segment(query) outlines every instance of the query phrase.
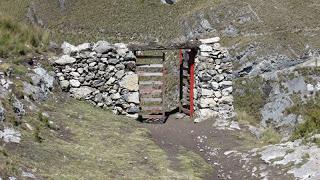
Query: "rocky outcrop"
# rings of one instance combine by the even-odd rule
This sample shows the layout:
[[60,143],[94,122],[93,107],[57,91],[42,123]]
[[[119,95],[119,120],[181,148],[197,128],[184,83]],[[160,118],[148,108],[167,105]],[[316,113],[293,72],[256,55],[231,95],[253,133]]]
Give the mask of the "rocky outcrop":
[[97,106],[113,110],[113,113],[125,115],[137,115],[139,108],[138,77],[135,73],[135,57],[133,52],[129,51],[125,44],[119,43],[115,44],[111,44],[105,41],[100,41],[94,44],[86,43],[75,46],[65,42],[62,45],[63,55],[55,60],[55,67],[56,77],[59,79],[62,90],[70,92],[70,96],[80,99],[86,100]]
[[232,83],[232,63],[230,58],[229,58],[226,50],[220,46],[219,42],[220,38],[216,37],[215,38],[205,39],[200,40],[203,44],[199,46],[200,51],[195,60],[195,104],[195,110],[197,113],[197,118],[195,121],[197,122],[214,117],[221,119],[228,119],[234,116],[233,102],[233,98],[232,94],[233,90]]

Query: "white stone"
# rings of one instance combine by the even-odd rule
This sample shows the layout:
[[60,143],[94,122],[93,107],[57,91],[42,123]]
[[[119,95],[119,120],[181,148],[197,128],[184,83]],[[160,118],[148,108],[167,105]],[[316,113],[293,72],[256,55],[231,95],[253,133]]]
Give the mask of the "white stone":
[[209,109],[200,109],[197,113],[197,118],[193,121],[196,123],[198,123],[205,120],[212,118],[217,117],[218,113],[216,111]]
[[82,68],[78,68],[77,71],[78,73],[82,74],[84,71],[84,69]]
[[90,43],[85,43],[81,44],[76,47],[78,52],[85,51],[86,50],[90,50],[91,48],[91,47]]
[[96,90],[96,89],[86,86],[82,86],[84,87],[76,88],[71,88],[70,91],[73,97],[76,97],[74,98],[78,99],[84,98],[89,95]]
[[200,39],[200,42],[203,44],[210,44],[217,43],[221,40],[220,39],[219,37],[213,37],[215,38],[204,39]]
[[201,89],[201,95],[204,96],[213,96],[214,92],[213,90],[209,89]]
[[71,72],[70,75],[74,77],[79,77],[81,75],[77,72]]
[[222,97],[222,93],[220,91],[216,91],[215,90],[214,95],[216,98],[221,98]]
[[201,98],[200,101],[200,107],[203,108],[215,107],[216,105],[216,103],[213,98]]
[[222,86],[232,86],[233,82],[232,84],[232,81],[223,81],[219,83],[221,87]]
[[76,59],[72,57],[71,57],[68,55],[64,55],[62,56],[55,61],[56,64],[60,65],[64,65],[71,64],[77,61],[76,60]]
[[221,99],[222,102],[225,103],[232,104],[233,102],[233,97],[231,96],[223,96]]
[[129,94],[128,95],[128,102],[131,103],[139,104],[140,103],[139,98],[139,93],[138,92],[134,92]]
[[203,44],[199,46],[201,52],[209,52],[213,51],[213,50],[212,46],[206,45],[207,44]]
[[307,91],[309,92],[313,92],[315,89],[313,85],[311,84],[307,84]]
[[200,55],[204,57],[209,57],[211,55],[207,52],[200,52]]
[[70,84],[68,80],[62,80],[61,82],[60,80],[60,85],[62,89],[67,89],[68,88]]
[[111,99],[116,100],[120,99],[121,97],[122,96],[118,93],[113,94],[111,95]]
[[81,84],[78,80],[72,79],[71,78],[70,82],[69,82],[71,86],[77,88],[78,86],[79,88]]
[[219,83],[215,82],[211,82],[211,86],[213,90],[218,90],[219,88]]
[[21,133],[11,128],[6,128],[2,131],[0,131],[0,140],[1,138],[5,141],[3,142],[9,143],[11,142],[16,143],[20,143],[21,139]]
[[61,46],[61,50],[62,49],[64,54],[69,55],[72,53],[77,52],[78,48],[73,45],[72,45],[67,42],[63,42]]
[[113,77],[109,78],[109,80],[105,83],[108,85],[114,84],[113,83],[117,80]]
[[129,74],[124,77],[123,78],[120,82],[120,86],[129,90],[130,91],[137,91],[139,90],[138,79],[138,75],[136,74]]

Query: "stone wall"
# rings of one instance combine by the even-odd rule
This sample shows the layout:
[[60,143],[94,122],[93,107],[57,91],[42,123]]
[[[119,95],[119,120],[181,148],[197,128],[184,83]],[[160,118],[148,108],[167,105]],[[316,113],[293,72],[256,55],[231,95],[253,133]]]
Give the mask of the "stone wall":
[[206,39],[200,40],[202,44],[199,48],[200,50],[195,60],[195,102],[196,122],[212,118],[224,119],[228,119],[234,117],[233,98],[232,93],[233,89],[232,84],[232,64],[231,60],[228,56],[227,52],[219,43],[220,38],[216,37],[217,38]]
[[[135,72],[136,66],[136,58],[132,52],[128,50],[125,44],[120,43],[112,45],[104,41],[100,41],[94,44],[85,43],[78,46],[74,46],[67,43],[62,43],[63,55],[55,60],[55,69],[56,75],[60,82],[62,89],[69,92],[72,97],[86,100],[97,106],[113,110],[114,113],[128,116],[137,117],[139,110],[139,95],[138,76]],[[232,63],[225,49],[220,46],[219,42],[220,38],[202,39],[202,44],[199,48],[199,52],[196,57],[195,62],[195,102],[196,122],[212,118],[227,119],[234,117],[233,101],[232,90],[233,92],[232,81]]]
[[99,107],[110,109],[116,114],[126,115],[136,117],[139,110],[138,75],[135,74],[136,62],[134,54],[130,51],[128,49],[125,44],[119,43],[113,45],[105,41],[100,41],[94,44],[86,43],[76,46],[66,43],[62,44],[63,55],[55,60],[55,69],[56,75],[59,80],[61,86],[64,91],[68,91],[72,97],[86,100]]

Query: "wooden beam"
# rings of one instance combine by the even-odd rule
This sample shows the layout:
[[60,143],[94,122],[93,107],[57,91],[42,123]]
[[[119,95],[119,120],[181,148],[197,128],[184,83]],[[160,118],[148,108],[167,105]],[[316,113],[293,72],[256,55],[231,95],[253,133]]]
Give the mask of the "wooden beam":
[[144,43],[132,42],[134,43],[129,43],[127,47],[132,51],[137,51],[156,50],[168,50],[187,49],[198,49],[201,44],[201,42],[197,40],[187,40],[189,41],[181,42],[172,42],[165,44],[158,43],[156,42]]

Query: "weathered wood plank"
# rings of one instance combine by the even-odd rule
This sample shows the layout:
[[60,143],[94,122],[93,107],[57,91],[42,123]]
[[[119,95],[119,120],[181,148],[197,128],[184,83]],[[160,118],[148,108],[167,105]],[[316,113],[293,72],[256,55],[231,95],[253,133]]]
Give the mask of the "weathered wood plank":
[[162,71],[161,73],[157,73],[143,72],[139,71],[138,73],[137,71],[138,76],[147,77],[152,77],[150,76],[155,77],[162,77],[163,75]]
[[151,112],[160,112],[164,109],[163,108],[162,106],[141,106],[142,112],[150,111]]
[[137,67],[140,68],[163,68],[163,64],[138,64]]
[[161,94],[162,93],[162,89],[147,88],[143,89],[141,89],[139,90],[140,94],[143,94],[141,95],[146,94]]
[[141,98],[141,101],[144,102],[162,102],[162,98]]
[[135,57],[138,59],[158,59],[162,60],[163,58],[163,56],[159,56],[149,55],[139,55]]
[[202,44],[200,41],[196,40],[188,40],[186,41],[182,41],[178,42],[178,41],[165,44],[161,44],[156,42],[142,43],[132,42],[134,43],[129,43],[127,47],[130,49],[128,50],[136,51],[155,50],[168,50],[187,49],[198,49],[201,44]]
[[163,85],[163,82],[161,81],[139,81],[139,85]]

